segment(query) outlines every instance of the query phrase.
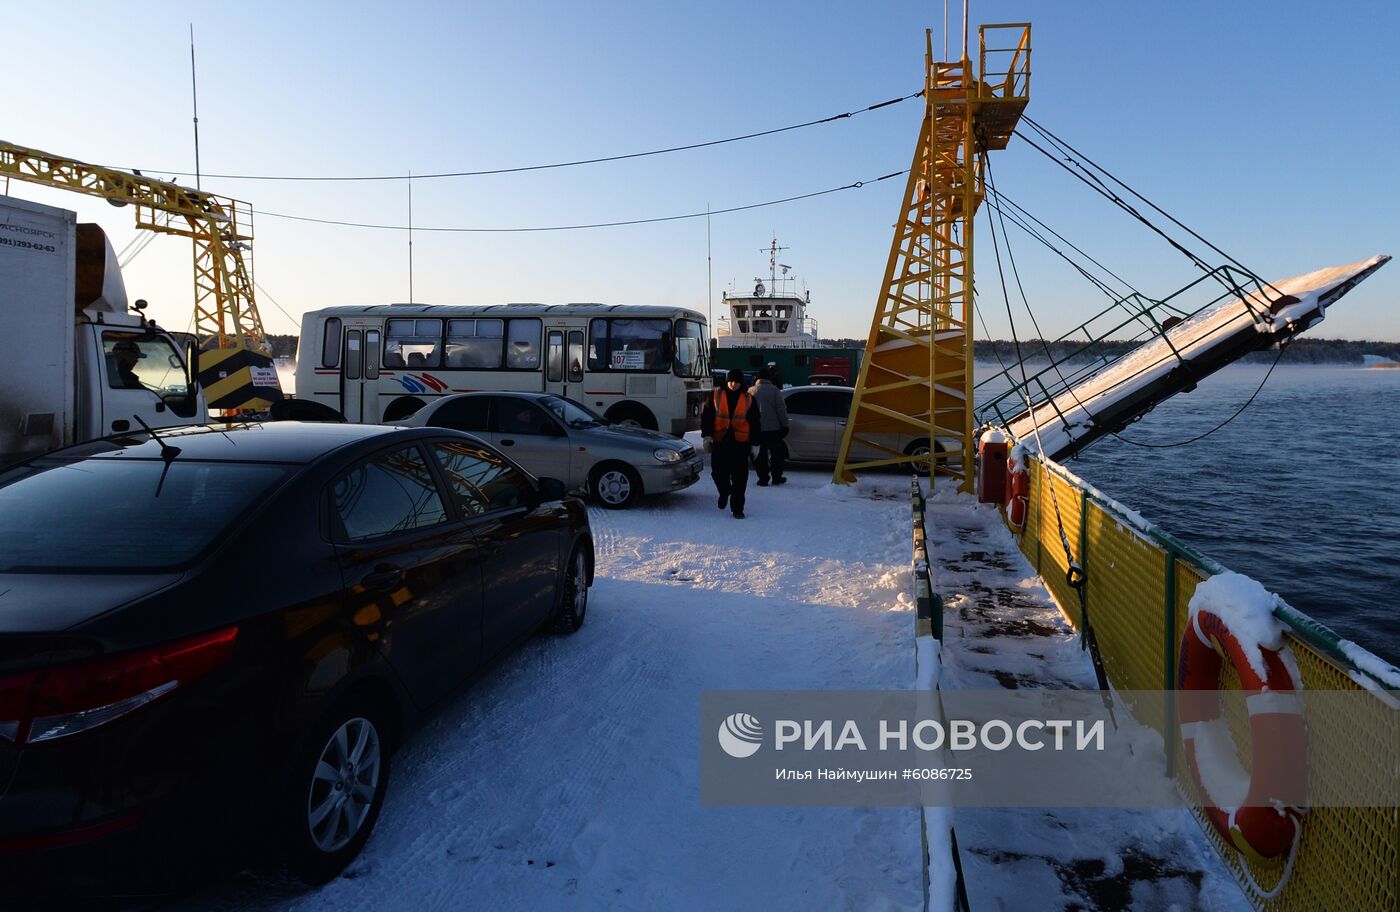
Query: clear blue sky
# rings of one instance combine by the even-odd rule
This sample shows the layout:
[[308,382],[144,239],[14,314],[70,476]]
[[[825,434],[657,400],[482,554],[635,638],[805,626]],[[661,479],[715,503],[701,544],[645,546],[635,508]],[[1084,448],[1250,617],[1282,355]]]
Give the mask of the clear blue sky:
[[[202,165],[206,173],[351,174],[492,168],[614,154],[706,140],[823,117],[919,90],[925,26],[941,49],[942,3],[764,3],[240,3],[76,4],[62,16],[7,17],[7,84],[0,138],[81,159],[148,171],[192,170],[188,25],[193,17],[198,52]],[[1389,46],[1400,29],[1400,4],[1033,2],[973,2],[972,22],[1033,21],[1034,77],[1030,113],[1269,279],[1400,249],[1400,185],[1395,175],[1400,74]],[[414,221],[421,226],[529,226],[648,217],[753,203],[866,180],[908,166],[922,110],[916,101],[837,123],[709,150],[531,174],[414,182]],[[415,235],[415,298],[432,303],[564,302],[668,303],[706,309],[706,225],[702,219],[639,227],[532,234]],[[782,256],[808,284],[824,336],[867,333],[903,183],[893,179],[867,188],[712,220],[714,294],[766,272],[769,237],[792,248]],[[403,233],[307,225],[261,216],[256,221],[256,281],[292,315],[324,305],[407,300],[407,252]],[[993,164],[999,188],[1148,293],[1165,294],[1194,276],[1185,259],[1016,140]],[[403,184],[290,184],[205,179],[204,188],[247,200],[258,210],[398,225],[407,221]],[[1047,331],[1058,334],[1103,305],[1098,293],[1024,235],[1012,234],[1028,291]],[[172,328],[188,322],[192,281],[188,242],[159,237],[127,269],[128,288]],[[1392,264],[1333,309],[1314,336],[1400,340],[1400,265]],[[68,194],[13,182],[11,194],[74,209],[105,226],[120,249],[134,233],[129,213]],[[979,275],[992,336],[1007,334],[989,246],[980,246]],[[295,330],[266,296],[260,306],[270,332]]]

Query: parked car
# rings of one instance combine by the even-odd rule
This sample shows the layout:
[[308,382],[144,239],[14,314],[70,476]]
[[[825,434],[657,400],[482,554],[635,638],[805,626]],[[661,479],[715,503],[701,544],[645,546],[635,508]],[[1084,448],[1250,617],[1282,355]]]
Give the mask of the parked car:
[[[850,413],[854,392],[850,387],[818,385],[785,388],[782,393],[790,422],[790,431],[786,440],[792,463],[835,464]],[[852,458],[863,461],[890,458],[893,452],[906,455],[928,455],[930,442],[928,435],[897,429],[896,422],[890,421],[891,430],[879,430],[864,436],[886,449],[880,449],[860,441],[853,442]],[[935,439],[933,448],[938,452],[944,451],[946,445]]]
[[689,442],[638,427],[611,423],[574,400],[544,393],[478,392],[445,396],[427,405],[402,423],[408,426],[442,427],[468,432],[492,444],[529,471],[563,479],[570,490],[589,493],[604,507],[618,509],[632,506],[644,495],[671,492],[690,486],[700,477],[704,462]]
[[567,634],[584,623],[594,552],[585,508],[554,479],[535,479],[479,440],[449,430],[274,422],[222,428],[189,428],[94,441],[46,455],[0,473],[0,865],[10,897],[17,891],[169,889],[178,873],[209,859],[238,859],[252,843],[274,849],[290,869],[313,884],[331,879],[361,850],[383,805],[395,747],[432,708],[542,626]]

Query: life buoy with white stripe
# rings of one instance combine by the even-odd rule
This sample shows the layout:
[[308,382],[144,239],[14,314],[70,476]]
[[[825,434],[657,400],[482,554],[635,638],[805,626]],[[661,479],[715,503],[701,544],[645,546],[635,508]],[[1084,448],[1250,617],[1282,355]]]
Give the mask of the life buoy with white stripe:
[[1299,835],[1304,808],[1283,799],[1301,800],[1307,785],[1307,739],[1299,693],[1301,683],[1294,680],[1293,663],[1285,660],[1286,645],[1280,650],[1257,647],[1266,673],[1261,677],[1236,636],[1218,616],[1206,610],[1194,612],[1181,641],[1177,683],[1180,691],[1219,691],[1223,659],[1228,658],[1239,677],[1248,707],[1253,760],[1245,795],[1227,795],[1219,779],[1230,779],[1209,768],[1233,763],[1235,778],[1243,776],[1218,697],[1184,698],[1180,701],[1180,730],[1190,771],[1213,827],[1230,844],[1254,860],[1278,858],[1289,853]]

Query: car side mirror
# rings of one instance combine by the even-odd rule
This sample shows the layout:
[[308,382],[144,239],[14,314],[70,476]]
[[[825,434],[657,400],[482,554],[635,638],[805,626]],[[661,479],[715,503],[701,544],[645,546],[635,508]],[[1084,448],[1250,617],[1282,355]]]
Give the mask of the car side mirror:
[[185,349],[186,385],[187,391],[192,398],[199,390],[199,381],[198,377],[199,371],[199,349],[196,341],[192,339],[186,342]]
[[568,492],[565,483],[559,479],[551,477],[540,477],[539,482],[539,490],[542,501],[556,501],[564,499]]

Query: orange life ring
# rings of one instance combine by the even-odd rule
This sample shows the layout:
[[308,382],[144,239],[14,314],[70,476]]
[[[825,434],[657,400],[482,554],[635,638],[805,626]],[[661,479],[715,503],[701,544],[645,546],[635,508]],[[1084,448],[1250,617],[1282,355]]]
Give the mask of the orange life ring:
[[1253,761],[1246,792],[1237,807],[1219,806],[1220,795],[1212,796],[1202,773],[1201,755],[1234,758],[1234,747],[1222,717],[1219,697],[1180,700],[1180,730],[1190,771],[1213,827],[1230,844],[1255,860],[1278,858],[1288,853],[1299,833],[1304,808],[1281,800],[1280,796],[1300,801],[1307,787],[1307,738],[1298,691],[1300,687],[1280,651],[1259,647],[1267,674],[1262,679],[1250,662],[1241,643],[1220,618],[1209,611],[1194,612],[1182,638],[1176,683],[1181,691],[1219,691],[1222,660],[1228,658],[1239,676],[1249,709]]
[[1010,491],[1007,503],[1007,522],[1013,529],[1020,530],[1025,526],[1028,509],[1029,481],[1029,471],[1023,459],[1008,459],[1007,467],[1010,480]]

